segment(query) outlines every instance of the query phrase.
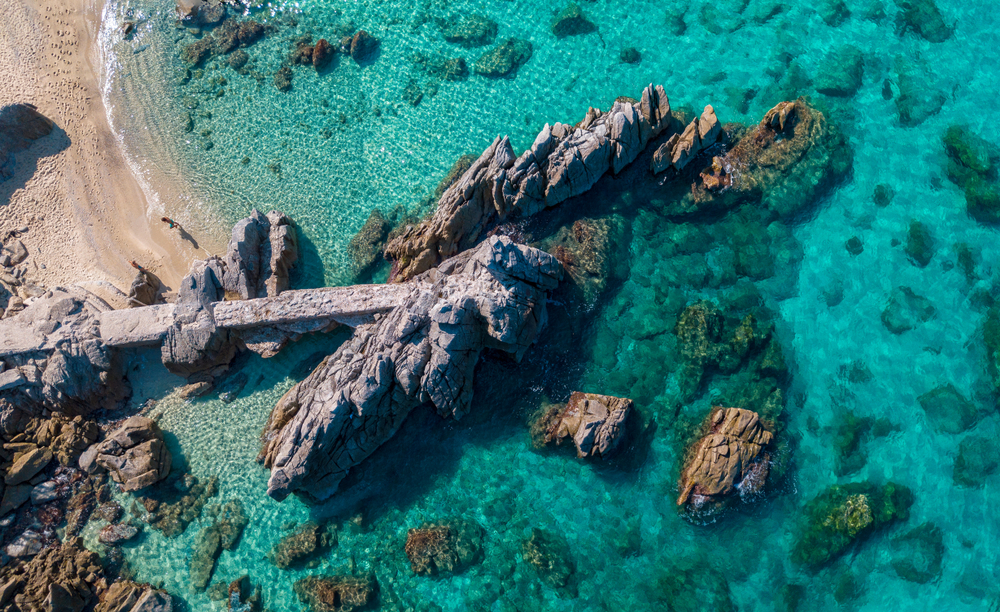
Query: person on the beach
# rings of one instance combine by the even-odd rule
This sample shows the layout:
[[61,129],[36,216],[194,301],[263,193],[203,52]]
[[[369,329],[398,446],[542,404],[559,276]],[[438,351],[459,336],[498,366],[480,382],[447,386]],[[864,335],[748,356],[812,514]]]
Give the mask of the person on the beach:
[[169,225],[169,229],[174,229],[175,227],[179,228],[181,227],[179,223],[168,217],[162,217],[161,220]]
[[141,272],[145,272],[145,268],[134,260],[130,260],[129,263],[135,268]]

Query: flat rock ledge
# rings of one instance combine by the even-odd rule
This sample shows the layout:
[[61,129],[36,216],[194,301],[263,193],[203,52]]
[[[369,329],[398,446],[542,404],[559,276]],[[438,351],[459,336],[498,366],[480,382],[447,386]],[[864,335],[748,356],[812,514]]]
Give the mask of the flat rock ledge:
[[546,252],[513,243],[508,237],[492,236],[475,248],[458,255],[407,284],[411,291],[394,310],[356,328],[354,336],[283,397],[273,410],[262,435],[263,447],[258,459],[271,471],[267,493],[280,501],[296,489],[321,500],[331,496],[347,473],[393,435],[413,408],[429,401],[442,416],[459,419],[468,412],[472,398],[474,369],[483,348],[502,349],[520,359],[546,321],[545,301],[548,292],[557,286],[563,272],[557,260]]
[[748,498],[762,491],[769,471],[769,458],[767,450],[773,438],[772,433],[766,429],[755,412],[739,408],[715,407],[706,421],[707,433],[697,441],[688,454],[679,484],[678,506],[684,506],[694,516],[710,517],[721,511],[728,499],[737,494],[743,498]]

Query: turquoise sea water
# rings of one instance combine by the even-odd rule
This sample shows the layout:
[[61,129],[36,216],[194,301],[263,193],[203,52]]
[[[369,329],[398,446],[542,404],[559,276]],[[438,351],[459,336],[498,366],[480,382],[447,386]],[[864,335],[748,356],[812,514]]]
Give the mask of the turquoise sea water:
[[[346,245],[373,209],[419,208],[460,154],[478,153],[501,133],[523,150],[545,122],[577,122],[591,105],[607,109],[618,95],[637,96],[647,83],[663,83],[674,107],[713,105],[722,121],[754,122],[777,101],[809,94],[844,132],[854,157],[853,174],[801,218],[764,230],[738,218],[702,221],[699,248],[677,247],[688,228],[668,220],[646,186],[606,179],[584,198],[520,227],[528,238],[541,239],[576,215],[620,214],[625,230],[616,246],[622,266],[598,300],[582,309],[554,295],[551,326],[520,365],[488,355],[477,371],[475,411],[458,424],[418,410],[391,441],[355,470],[336,497],[318,506],[293,498],[278,504],[264,494],[267,473],[255,461],[260,430],[277,399],[345,338],[342,334],[307,338],[270,360],[246,358],[235,373],[248,381],[236,401],[175,399],[152,354],[135,367],[136,405],[154,398],[153,411],[193,474],[219,477],[219,501],[241,498],[252,520],[237,549],[221,554],[213,583],[249,573],[271,611],[300,609],[291,584],[307,574],[375,572],[383,610],[726,610],[725,597],[739,610],[780,610],[790,585],[801,587],[801,610],[982,610],[995,608],[1000,597],[996,474],[974,488],[957,486],[952,469],[962,440],[998,432],[997,399],[984,390],[983,294],[996,285],[997,231],[966,216],[964,194],[946,178],[942,133],[960,123],[991,142],[1000,141],[991,111],[1000,77],[1000,15],[992,6],[941,0],[938,5],[953,35],[937,44],[904,30],[892,2],[847,2],[846,13],[826,4],[764,1],[708,3],[584,2],[581,6],[598,31],[558,40],[550,31],[551,17],[565,5],[554,2],[334,2],[323,0],[264,4],[247,13],[275,29],[251,48],[247,75],[209,59],[202,75],[190,74],[178,55],[201,34],[177,25],[171,5],[138,0],[108,3],[100,36],[111,121],[159,209],[179,220],[210,252],[222,249],[232,223],[254,208],[283,210],[297,221],[308,245],[298,283],[315,285],[353,282]],[[793,443],[791,467],[781,490],[767,500],[709,525],[691,525],[674,508],[681,447],[690,426],[727,392],[714,380],[694,402],[678,402],[675,318],[685,304],[700,298],[729,300],[752,285],[771,312],[790,373],[785,434]],[[906,484],[916,497],[908,520],[883,530],[816,573],[794,565],[789,556],[805,503],[832,484],[871,479]],[[544,400],[563,401],[572,389],[632,397],[649,429],[611,466],[579,462],[569,453],[532,450],[528,423]],[[531,41],[535,52],[514,79],[431,82],[412,61],[417,53],[476,59],[489,47],[468,50],[444,41],[436,21],[472,13],[486,14],[499,24],[497,42],[513,36]],[[407,529],[452,516],[477,521],[484,529],[484,561],[454,578],[414,577],[403,552]],[[197,611],[221,606],[189,587],[188,562],[200,521],[174,540],[150,530],[124,551],[139,579],[160,584]],[[366,29],[382,41],[380,54],[367,66],[340,57],[323,73],[295,66],[291,92],[278,91],[271,78],[303,34],[332,38],[345,26]],[[314,569],[278,570],[264,558],[289,524],[328,517],[339,526],[339,542]],[[558,592],[539,581],[521,555],[521,544],[536,527],[564,536],[576,569],[576,593]],[[928,521],[940,528],[945,548],[940,577],[923,585],[900,578],[892,563],[909,554],[893,540]],[[917,397],[947,382],[975,404],[982,417],[965,432],[943,434],[928,420]],[[890,333],[879,318],[893,287],[910,286],[936,307],[935,317],[901,336]],[[846,474],[833,441],[847,413],[891,421],[888,435],[862,438],[863,466]],[[863,82],[855,94],[836,98],[816,93],[830,69],[826,57],[849,44],[863,52]],[[934,238],[934,254],[926,268],[913,265],[903,250],[911,219],[925,223]],[[938,99],[941,109],[916,125],[902,125],[897,100],[906,93]],[[740,248],[744,256],[773,262],[775,274],[738,279],[727,272]],[[976,267],[970,279],[961,270],[956,243],[968,244]],[[876,184],[888,184],[895,195],[885,208],[872,201]],[[673,599],[664,577],[696,577]],[[426,92],[416,107],[403,98],[411,80]],[[136,33],[124,39],[117,28],[125,18],[137,21]],[[640,50],[639,64],[619,61],[625,46]],[[844,245],[854,236],[865,248],[855,256]]]

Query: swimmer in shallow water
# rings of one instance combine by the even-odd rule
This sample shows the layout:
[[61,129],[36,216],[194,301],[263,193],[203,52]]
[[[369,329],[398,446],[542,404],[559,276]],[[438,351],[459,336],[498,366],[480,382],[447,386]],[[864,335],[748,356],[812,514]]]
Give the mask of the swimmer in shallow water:
[[169,229],[174,229],[175,227],[179,229],[181,228],[180,224],[168,217],[162,217],[161,220],[169,225]]

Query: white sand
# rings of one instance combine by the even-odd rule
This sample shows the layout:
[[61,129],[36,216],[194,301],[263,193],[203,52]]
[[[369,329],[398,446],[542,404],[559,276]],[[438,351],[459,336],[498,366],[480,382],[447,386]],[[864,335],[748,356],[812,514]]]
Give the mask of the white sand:
[[50,135],[35,142],[29,150],[18,154],[14,177],[0,184],[0,239],[6,240],[9,232],[27,226],[28,231],[18,236],[30,253],[24,264],[27,283],[48,287],[80,283],[107,298],[114,296],[107,283],[127,292],[135,273],[128,260],[134,260],[153,271],[169,290],[174,290],[192,261],[205,256],[151,215],[145,195],[131,172],[110,129],[98,85],[99,66],[94,38],[99,30],[102,0],[0,0],[0,106],[17,102],[33,103],[42,114],[55,122],[57,129]]

